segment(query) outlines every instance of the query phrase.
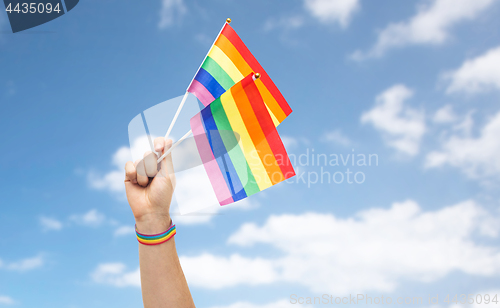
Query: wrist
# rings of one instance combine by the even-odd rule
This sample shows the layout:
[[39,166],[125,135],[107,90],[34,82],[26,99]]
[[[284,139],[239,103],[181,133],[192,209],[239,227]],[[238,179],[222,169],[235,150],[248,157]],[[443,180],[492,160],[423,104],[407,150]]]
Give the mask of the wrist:
[[166,214],[161,215],[157,214],[148,214],[136,219],[136,227],[138,232],[146,234],[157,234],[166,231],[170,227],[172,223],[170,215]]

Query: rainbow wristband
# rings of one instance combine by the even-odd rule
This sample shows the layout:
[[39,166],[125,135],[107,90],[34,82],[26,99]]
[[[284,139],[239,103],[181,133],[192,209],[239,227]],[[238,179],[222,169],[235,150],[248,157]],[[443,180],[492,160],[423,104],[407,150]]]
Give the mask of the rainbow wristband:
[[176,229],[175,225],[171,225],[171,227],[165,232],[158,234],[152,235],[148,235],[142,234],[136,231],[137,239],[141,244],[146,245],[158,245],[166,242],[172,238],[176,233]]

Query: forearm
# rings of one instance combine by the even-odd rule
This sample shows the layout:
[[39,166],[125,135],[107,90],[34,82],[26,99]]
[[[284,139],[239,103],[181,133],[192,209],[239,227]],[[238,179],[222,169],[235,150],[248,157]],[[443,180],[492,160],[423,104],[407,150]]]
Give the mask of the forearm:
[[[151,246],[139,244],[139,254],[141,279],[144,308],[183,307],[195,307],[183,272],[180,264],[175,245],[175,239],[173,237],[165,243]],[[154,234],[167,230],[169,223],[161,222],[163,223],[138,223],[137,227],[139,232],[149,234]]]

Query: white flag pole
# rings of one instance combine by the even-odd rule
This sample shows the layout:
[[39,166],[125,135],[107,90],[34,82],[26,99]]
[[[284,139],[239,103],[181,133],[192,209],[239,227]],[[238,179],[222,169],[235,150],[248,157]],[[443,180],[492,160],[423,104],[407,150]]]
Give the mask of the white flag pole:
[[[174,126],[178,116],[184,105],[186,100],[189,93],[186,89],[186,92],[182,100],[170,125],[165,136],[166,140],[169,136],[173,127]],[[231,19],[227,17],[226,21],[216,37],[210,48],[193,77],[188,87],[189,88],[205,60],[210,52],[210,51],[219,37],[226,24],[229,24],[231,21]]]

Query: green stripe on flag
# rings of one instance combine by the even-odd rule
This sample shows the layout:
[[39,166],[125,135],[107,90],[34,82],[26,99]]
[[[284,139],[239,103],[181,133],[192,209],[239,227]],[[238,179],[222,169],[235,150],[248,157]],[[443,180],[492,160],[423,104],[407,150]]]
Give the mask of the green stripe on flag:
[[221,68],[217,62],[208,56],[207,57],[201,67],[207,71],[226,91],[232,87],[235,83],[227,73]]
[[209,105],[211,109],[213,117],[219,131],[225,131],[220,134],[221,137],[235,169],[240,179],[247,179],[247,183],[242,183],[242,184],[248,197],[260,191],[260,189],[257,183],[245,157],[239,145],[234,132],[230,124],[224,109],[223,109],[221,100],[217,99]]

